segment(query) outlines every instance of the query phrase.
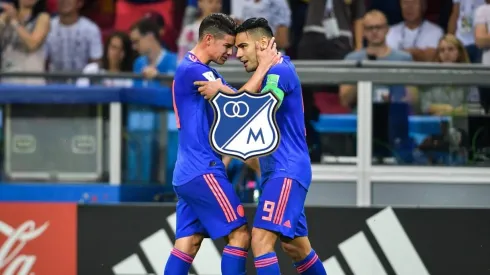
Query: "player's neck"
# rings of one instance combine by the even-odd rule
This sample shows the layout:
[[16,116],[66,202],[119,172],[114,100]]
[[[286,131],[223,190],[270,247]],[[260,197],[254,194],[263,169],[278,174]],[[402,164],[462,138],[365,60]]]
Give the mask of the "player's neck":
[[208,55],[203,48],[200,47],[198,43],[190,52],[197,58],[200,62],[208,65],[210,63],[210,59]]

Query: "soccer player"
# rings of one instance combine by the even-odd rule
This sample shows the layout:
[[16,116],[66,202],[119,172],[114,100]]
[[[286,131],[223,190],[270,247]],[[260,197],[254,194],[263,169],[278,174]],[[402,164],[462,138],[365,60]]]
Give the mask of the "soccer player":
[[[304,275],[327,275],[322,263],[309,242],[306,218],[304,211],[304,204],[312,176],[311,166],[305,136],[304,110],[298,107],[298,103],[302,101],[302,94],[301,85],[294,66],[288,57],[284,56],[280,62],[269,70],[263,82],[261,92],[273,92],[280,101],[280,106],[276,114],[277,123],[281,136],[280,144],[274,154],[259,158],[262,177],[261,188],[262,192],[254,222],[252,233],[252,248],[255,258],[255,264],[258,275],[280,275],[280,270],[274,248],[276,242],[279,238],[284,251],[291,257],[298,272]],[[257,51],[254,45],[258,42],[263,47],[268,44],[273,35],[266,19],[262,18],[252,18],[245,21],[237,29],[237,34],[235,43],[238,49],[237,56],[243,64],[247,72],[254,72],[261,66],[256,57]],[[225,91],[227,87],[219,87],[216,82],[201,83],[202,93],[209,97],[218,90]]]
[[[179,130],[179,141],[178,154],[173,177],[174,189],[178,197],[176,241],[165,268],[164,275],[187,275],[204,237],[215,239],[225,237],[227,244],[223,251],[221,268],[224,275],[246,275],[246,259],[250,241],[250,236],[246,226],[247,222],[244,216],[244,209],[226,176],[226,172],[220,156],[212,150],[209,140],[209,131],[214,118],[213,110],[210,104],[198,91],[198,87],[194,85],[194,81],[221,79],[220,75],[209,66],[210,62],[224,64],[232,52],[234,46],[236,25],[232,18],[223,14],[212,14],[203,20],[199,29],[199,42],[192,51],[188,53],[176,70],[173,87],[173,104]],[[257,52],[262,64],[243,88],[252,91],[257,91],[266,73],[278,59],[274,48]],[[237,92],[231,88],[232,93]]]

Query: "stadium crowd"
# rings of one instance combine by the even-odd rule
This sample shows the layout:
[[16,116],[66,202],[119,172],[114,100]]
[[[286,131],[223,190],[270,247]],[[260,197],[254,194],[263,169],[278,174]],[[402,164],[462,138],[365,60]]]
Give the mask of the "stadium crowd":
[[[208,14],[219,12],[231,14],[238,22],[250,17],[265,17],[271,25],[279,48],[293,58],[307,60],[366,60],[453,63],[482,63],[490,66],[490,0],[271,0],[190,0],[186,1],[172,0],[8,0],[1,2],[0,29],[1,71],[16,71],[52,72],[61,71],[82,71],[86,73],[125,72],[141,73],[147,78],[141,82],[128,79],[102,80],[102,83],[92,83],[88,78],[77,79],[76,84],[82,86],[93,85],[151,87],[161,85],[151,79],[158,74],[172,74],[185,53],[197,43],[199,22]],[[434,116],[457,116],[472,113],[488,113],[490,102],[488,89],[484,87],[468,87],[446,86],[418,87],[373,85],[373,97],[375,102],[404,102],[410,105],[410,113]],[[308,139],[314,160],[318,159],[320,153],[315,153],[318,137],[309,121],[317,121],[319,114],[339,114],[356,113],[356,86],[342,85],[338,87],[304,87]],[[47,81],[41,78],[23,79],[3,78],[2,82],[43,84]]]

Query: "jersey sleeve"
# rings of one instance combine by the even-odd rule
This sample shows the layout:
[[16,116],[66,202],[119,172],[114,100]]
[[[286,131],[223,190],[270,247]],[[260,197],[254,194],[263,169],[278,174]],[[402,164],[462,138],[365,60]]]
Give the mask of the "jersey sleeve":
[[[196,81],[213,81],[217,79],[217,78],[214,72],[208,67],[202,64],[198,63],[192,63],[186,68],[185,75],[185,79],[192,82],[192,83]],[[191,90],[197,93],[197,87],[195,87],[196,89]]]
[[289,89],[289,83],[288,79],[292,77],[289,74],[289,68],[284,65],[276,65],[270,69],[266,76],[265,84],[260,93],[270,92],[274,93],[281,103],[284,97],[284,96],[291,92],[291,89]]
[[232,89],[236,92],[237,90],[234,88],[223,79],[221,75],[210,68],[199,63],[193,63],[187,68],[186,72],[186,76],[188,79],[192,79],[193,83],[195,81],[214,81],[221,77],[222,84],[226,85]]
[[227,86],[231,89],[236,93],[238,92],[238,90],[232,86],[222,78],[221,77],[223,84]]

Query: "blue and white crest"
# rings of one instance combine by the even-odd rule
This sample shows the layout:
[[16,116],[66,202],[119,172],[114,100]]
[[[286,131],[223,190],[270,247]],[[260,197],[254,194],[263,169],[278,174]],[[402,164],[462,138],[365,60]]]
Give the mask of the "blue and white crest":
[[275,95],[270,92],[261,94],[254,94],[247,92],[239,93],[231,95],[218,92],[218,94],[211,99],[210,103],[214,110],[215,117],[210,133],[210,142],[214,150],[220,154],[232,156],[244,160],[255,157],[271,154],[277,149],[280,139],[280,133],[276,121],[276,113],[279,102]]

